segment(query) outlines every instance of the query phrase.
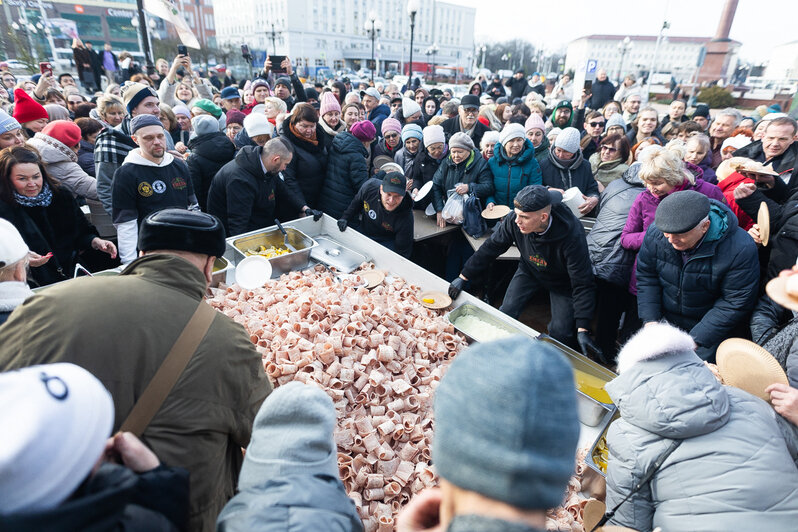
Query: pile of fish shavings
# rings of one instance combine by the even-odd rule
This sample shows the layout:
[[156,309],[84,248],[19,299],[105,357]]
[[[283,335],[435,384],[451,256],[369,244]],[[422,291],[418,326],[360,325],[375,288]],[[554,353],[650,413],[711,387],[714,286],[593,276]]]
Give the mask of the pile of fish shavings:
[[584,508],[590,498],[583,495],[583,476],[587,468],[585,459],[589,451],[588,447],[577,449],[575,473],[569,481],[564,499],[564,504],[546,512],[546,531],[556,531],[585,532],[583,525],[583,516]]
[[[433,393],[449,362],[467,343],[441,315],[422,306],[419,296],[420,289],[396,277],[368,291],[358,273],[336,278],[332,272],[319,266],[300,272],[292,272],[266,283],[263,288],[246,291],[236,285],[214,289],[208,303],[245,327],[262,356],[266,373],[276,386],[295,380],[319,386],[333,399],[337,412],[338,426],[335,432],[340,476],[362,519],[367,532],[393,530],[396,514],[415,493],[437,484],[437,477],[430,464],[430,445],[433,433],[432,402]],[[364,264],[360,268],[371,269],[374,265]]]

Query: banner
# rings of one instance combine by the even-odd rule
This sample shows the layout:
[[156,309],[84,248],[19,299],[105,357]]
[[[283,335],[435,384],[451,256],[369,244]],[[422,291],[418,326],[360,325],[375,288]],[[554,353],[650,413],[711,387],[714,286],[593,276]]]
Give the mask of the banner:
[[179,11],[172,1],[168,0],[143,0],[143,7],[145,11],[166,21],[174,25],[176,31],[182,43],[189,48],[200,49],[200,44],[185,20],[180,14]]
[[72,20],[60,18],[51,18],[48,20],[52,33],[52,37],[58,39],[74,39],[79,38],[76,22]]

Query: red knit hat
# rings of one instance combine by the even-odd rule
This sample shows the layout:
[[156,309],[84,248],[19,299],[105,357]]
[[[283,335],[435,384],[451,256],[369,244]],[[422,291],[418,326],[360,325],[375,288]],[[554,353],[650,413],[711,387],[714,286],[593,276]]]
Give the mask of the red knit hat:
[[81,129],[76,123],[66,120],[57,120],[47,124],[40,133],[51,137],[59,141],[70,148],[75,146],[81,141]]
[[43,118],[48,119],[49,117],[45,108],[34,100],[23,90],[19,88],[14,91],[14,98],[15,102],[13,116],[16,120],[22,124]]

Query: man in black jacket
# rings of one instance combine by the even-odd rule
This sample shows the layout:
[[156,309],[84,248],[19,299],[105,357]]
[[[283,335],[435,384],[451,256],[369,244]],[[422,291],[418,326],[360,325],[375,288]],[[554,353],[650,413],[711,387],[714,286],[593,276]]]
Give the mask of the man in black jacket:
[[605,69],[599,69],[596,74],[596,78],[593,82],[590,90],[591,94],[585,105],[594,110],[600,110],[608,102],[613,100],[616,90],[616,88],[608,78],[607,73]]
[[414,229],[414,220],[412,212],[413,202],[406,190],[407,181],[404,175],[399,172],[389,172],[380,180],[378,176],[365,182],[338,222],[339,229],[344,232],[352,218],[360,219],[359,231],[384,246],[409,259],[412,252]]
[[292,160],[293,154],[287,145],[279,138],[269,140],[264,146],[246,146],[241,149],[234,159],[221,168],[212,181],[208,195],[208,212],[220,218],[225,228],[227,236],[232,236],[273,225],[279,203],[286,202],[290,211],[312,215],[318,219],[322,213],[310,209],[289,192],[279,175]]
[[505,86],[510,88],[509,100],[512,101],[516,98],[521,98],[531,91],[531,89],[525,77],[525,73],[523,69],[517,69],[512,78],[510,78],[505,82]]
[[782,202],[798,189],[798,176],[793,172],[798,155],[798,142],[794,142],[795,136],[798,131],[798,122],[789,117],[779,117],[769,122],[765,129],[763,138],[735,151],[733,155],[737,157],[746,157],[761,162],[766,165],[772,164],[774,170],[781,174],[781,179],[777,179],[770,184],[770,188],[766,195],[778,201]]
[[469,94],[462,97],[459,109],[459,115],[448,119],[441,124],[444,130],[447,142],[452,135],[458,132],[463,132],[469,135],[473,141],[475,146],[480,146],[482,138],[485,132],[490,131],[489,128],[477,120],[480,106],[479,99],[476,95]]
[[453,299],[458,296],[468,280],[491,266],[494,260],[514,244],[518,247],[521,258],[518,268],[508,288],[500,310],[517,320],[532,295],[542,289],[549,289],[552,319],[548,326],[548,334],[563,343],[574,344],[574,335],[584,355],[600,356],[600,350],[591,338],[589,330],[595,307],[595,284],[583,227],[567,207],[561,203],[561,194],[540,185],[530,185],[520,190],[514,201],[515,211],[507,215],[491,236],[466,263],[459,277],[452,282],[448,293]]

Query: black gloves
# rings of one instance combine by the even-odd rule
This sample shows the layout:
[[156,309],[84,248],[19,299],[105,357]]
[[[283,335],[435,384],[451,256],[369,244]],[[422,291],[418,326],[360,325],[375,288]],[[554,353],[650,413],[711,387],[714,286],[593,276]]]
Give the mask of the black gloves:
[[467,282],[459,276],[453,280],[450,284],[448,290],[448,294],[452,299],[456,299],[464,288]]
[[340,219],[337,221],[337,225],[339,229],[339,231],[343,232],[346,230],[348,223],[349,222],[345,219]]
[[322,217],[323,213],[322,211],[316,210],[310,208],[306,208],[304,212],[305,216],[312,216],[314,221],[317,221]]
[[603,360],[603,352],[595,342],[587,331],[579,331],[577,334],[577,340],[583,355],[593,359]]

